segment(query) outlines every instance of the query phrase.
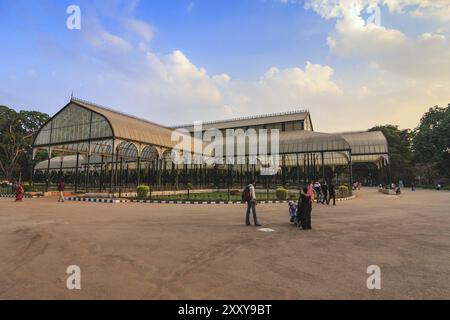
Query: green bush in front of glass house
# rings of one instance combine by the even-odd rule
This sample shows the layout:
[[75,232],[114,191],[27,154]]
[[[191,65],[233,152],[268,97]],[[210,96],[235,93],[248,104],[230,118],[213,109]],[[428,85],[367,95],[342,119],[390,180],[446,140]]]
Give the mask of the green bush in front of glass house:
[[349,185],[343,184],[339,186],[337,190],[337,196],[338,198],[342,198],[349,197],[351,195],[350,190],[348,186]]
[[150,190],[150,187],[147,185],[140,185],[138,186],[137,187],[137,197],[141,199],[147,198],[149,194]]
[[275,192],[276,194],[276,199],[279,200],[287,200],[288,190],[281,186],[279,188],[278,186]]
[[241,194],[241,190],[237,189],[231,189],[230,191],[230,195],[233,196],[239,196]]

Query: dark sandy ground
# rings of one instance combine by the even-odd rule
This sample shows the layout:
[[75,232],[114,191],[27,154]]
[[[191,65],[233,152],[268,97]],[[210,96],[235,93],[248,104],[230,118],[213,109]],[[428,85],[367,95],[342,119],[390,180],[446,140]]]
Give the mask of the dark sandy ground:
[[[264,232],[243,225],[244,206],[238,205],[104,204],[67,202],[58,204],[54,198],[24,200],[21,204],[6,198],[0,199],[0,299],[387,299],[450,299],[450,192],[424,191],[406,191],[399,197],[379,194],[374,188],[359,192],[357,199],[338,203],[337,207],[315,206],[313,212],[313,231],[301,231],[288,224],[287,204],[257,205],[258,213],[264,226],[276,231]],[[66,267],[77,264],[81,269],[81,291],[66,289]],[[366,286],[367,275],[366,270],[369,265],[378,265],[381,269],[381,290],[369,291]]]

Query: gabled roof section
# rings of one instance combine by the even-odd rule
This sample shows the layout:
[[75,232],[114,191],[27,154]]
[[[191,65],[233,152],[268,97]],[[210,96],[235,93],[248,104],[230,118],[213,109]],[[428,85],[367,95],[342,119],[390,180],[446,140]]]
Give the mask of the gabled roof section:
[[130,141],[170,148],[174,146],[176,142],[171,141],[171,135],[173,130],[162,125],[119,112],[113,110],[90,102],[75,98],[71,98],[71,102],[82,107],[86,108],[103,116],[109,121],[113,129],[115,138],[118,138]]
[[371,154],[376,155],[388,155],[388,144],[387,140],[384,135],[381,131],[363,131],[361,132],[345,132],[339,134],[350,144],[352,151],[352,155],[367,155]]
[[316,152],[346,151],[351,149],[349,143],[340,135],[300,130],[296,131],[280,132],[280,153],[293,153]]
[[[310,114],[308,110],[295,110],[289,112],[277,113],[261,115],[250,117],[246,117],[223,120],[204,122],[202,124],[203,129],[206,130],[212,128],[220,129],[233,128],[252,126],[267,124],[279,123],[283,122],[292,121],[305,120],[308,116],[310,119]],[[173,127],[174,128],[185,128],[191,132],[195,130],[193,124],[186,124]]]

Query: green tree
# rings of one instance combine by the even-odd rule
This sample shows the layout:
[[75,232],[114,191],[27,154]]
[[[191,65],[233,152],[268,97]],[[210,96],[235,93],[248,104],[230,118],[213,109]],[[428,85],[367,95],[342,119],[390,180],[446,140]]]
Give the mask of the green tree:
[[[438,178],[450,179],[450,107],[440,107],[436,106],[430,109],[422,117],[418,126],[414,131],[413,145],[414,159],[418,166],[425,167],[432,167],[437,174]],[[433,179],[433,175],[430,175],[429,180]],[[429,181],[427,182],[431,183],[434,181]]]
[[389,148],[389,156],[391,175],[392,181],[397,181],[401,180],[410,182],[413,178],[413,156],[411,148],[411,143],[413,134],[410,129],[400,130],[397,125],[385,125],[381,126],[375,126],[367,131],[382,131],[387,140]]
[[20,166],[31,162],[32,154],[31,145],[33,141],[33,137],[37,130],[50,118],[47,114],[35,111],[22,111],[18,112],[5,106],[0,105],[0,171],[7,180],[12,180],[14,173],[25,169]]

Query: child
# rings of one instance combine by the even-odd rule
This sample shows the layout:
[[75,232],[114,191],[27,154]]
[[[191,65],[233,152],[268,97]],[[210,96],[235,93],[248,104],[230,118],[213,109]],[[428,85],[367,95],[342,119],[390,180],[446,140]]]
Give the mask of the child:
[[297,218],[297,203],[296,205],[293,201],[289,201],[288,203],[289,209],[290,222],[296,224],[297,224],[298,219]]

